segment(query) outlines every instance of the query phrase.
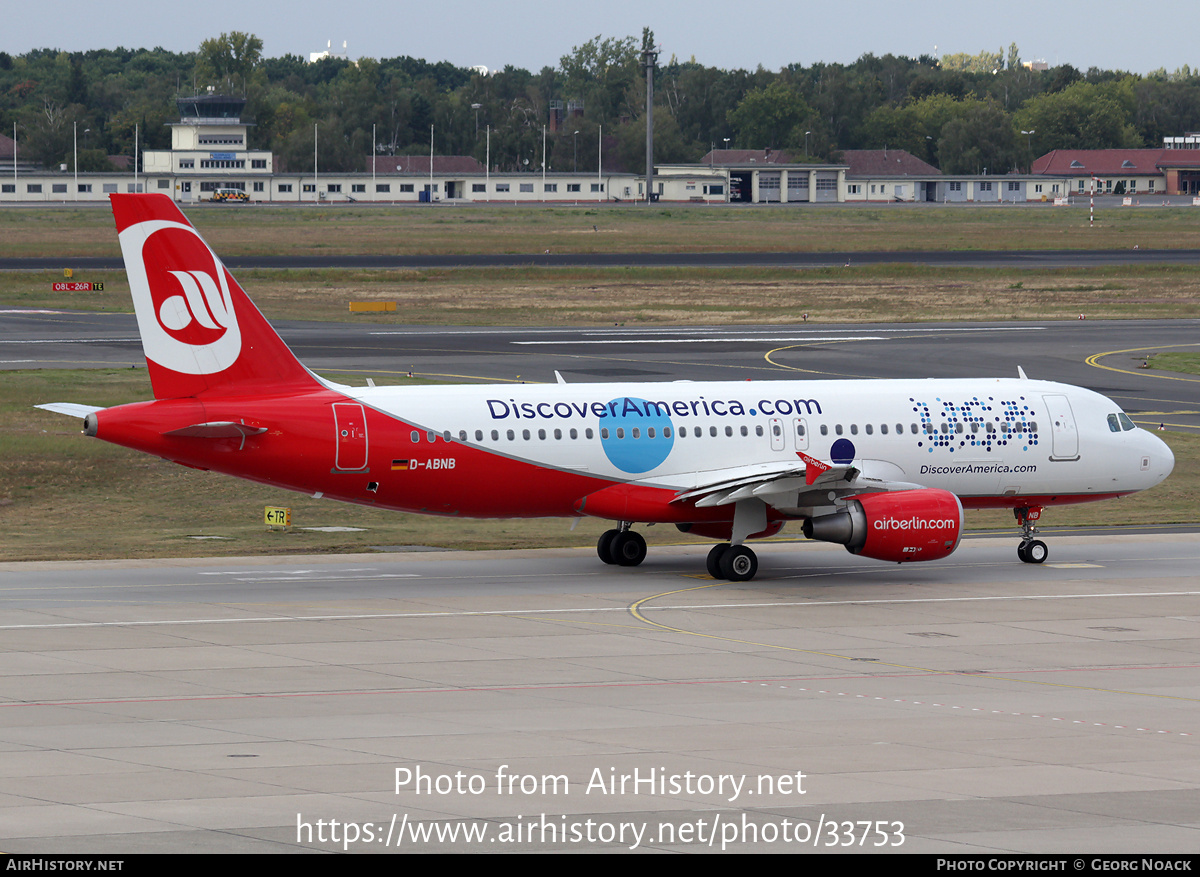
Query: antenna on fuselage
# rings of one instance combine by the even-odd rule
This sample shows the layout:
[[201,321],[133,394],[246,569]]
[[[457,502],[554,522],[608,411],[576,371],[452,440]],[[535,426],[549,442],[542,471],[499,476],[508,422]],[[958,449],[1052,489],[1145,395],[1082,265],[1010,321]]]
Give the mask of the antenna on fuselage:
[[1022,367],[1018,365],[1017,370],[1018,374],[1018,378],[1022,380],[1028,380],[1027,376]]

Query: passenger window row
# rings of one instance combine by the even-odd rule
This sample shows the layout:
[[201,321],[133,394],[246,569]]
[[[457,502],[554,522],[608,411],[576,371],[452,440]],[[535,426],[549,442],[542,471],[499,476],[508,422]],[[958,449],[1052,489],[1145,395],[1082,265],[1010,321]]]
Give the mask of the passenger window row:
[[[633,427],[599,428],[600,439],[647,439],[679,437],[684,438],[690,436],[698,438],[705,435],[705,427],[680,427],[676,430],[669,426],[660,428],[652,427]],[[552,429],[490,430],[490,441],[499,441],[503,438],[509,441],[522,440],[560,440],[578,440],[581,436],[588,440],[595,438],[595,432],[591,427],[581,430],[556,428]],[[763,425],[748,426],[743,424],[738,427],[727,425],[721,430],[715,425],[707,427],[707,436],[717,437],[723,433],[727,437],[741,436],[748,437],[753,429],[754,436],[763,437],[765,433]],[[430,443],[434,443],[440,438],[447,443],[455,439],[452,432],[447,430],[441,433],[427,431],[424,438]],[[415,444],[422,440],[422,431],[412,430],[409,439]],[[476,429],[474,433],[474,441],[481,442],[485,441],[485,430]],[[468,442],[468,430],[458,430],[457,441]]]
[[[906,431],[912,435],[963,434],[969,430],[973,434],[984,432],[988,434],[1036,434],[1038,430],[1037,421],[972,422],[968,425],[961,422],[936,424],[928,421],[921,424],[910,423]],[[522,429],[519,433],[521,440],[533,440],[534,436],[539,440],[578,440],[581,436],[588,440],[595,438],[595,431],[590,427],[582,430],[557,428]],[[653,439],[659,436],[659,428],[617,427],[613,429],[602,427],[599,431],[602,441],[614,437],[618,440],[647,438]],[[906,433],[905,424],[897,423],[893,426],[886,424],[865,424],[861,429],[865,435],[889,435],[893,429],[896,436]],[[749,437],[751,428],[744,424],[737,427],[726,425],[722,430],[714,425],[707,427],[708,437],[718,437],[722,432],[727,437]],[[1124,413],[1108,415],[1109,428],[1114,432],[1136,428]],[[489,432],[491,441],[517,440],[519,431],[513,429],[501,430],[494,429]],[[705,427],[678,427],[674,434],[680,438],[705,436]],[[859,424],[850,424],[848,428],[839,423],[831,426],[834,435],[859,435]],[[428,442],[433,443],[440,438],[448,443],[453,440],[452,432],[447,430],[441,433],[428,431],[424,434]],[[480,442],[485,441],[485,430],[476,429],[473,440]],[[672,438],[673,427],[661,427],[662,438]],[[819,431],[822,436],[830,435],[831,428],[829,424],[820,424]],[[468,430],[458,430],[457,439],[463,442],[468,441]],[[410,441],[418,444],[421,439],[421,432],[413,429]],[[805,436],[805,426],[799,421],[796,425],[797,436]],[[753,428],[755,436],[764,436],[764,427],[756,424]],[[772,430],[778,434],[778,426]]]

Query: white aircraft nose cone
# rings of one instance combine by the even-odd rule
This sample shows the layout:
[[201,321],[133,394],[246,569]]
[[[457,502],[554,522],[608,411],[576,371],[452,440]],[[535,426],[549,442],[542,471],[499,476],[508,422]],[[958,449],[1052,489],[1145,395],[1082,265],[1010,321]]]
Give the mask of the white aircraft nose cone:
[[1141,467],[1153,478],[1148,486],[1152,486],[1162,482],[1168,477],[1174,468],[1175,460],[1173,453],[1169,446],[1156,436],[1146,432],[1147,443],[1143,453],[1149,460],[1149,465]]
[[1172,451],[1168,445],[1164,442],[1160,442],[1161,446],[1160,455],[1162,459],[1162,478],[1165,479],[1172,471],[1175,463],[1175,459]]

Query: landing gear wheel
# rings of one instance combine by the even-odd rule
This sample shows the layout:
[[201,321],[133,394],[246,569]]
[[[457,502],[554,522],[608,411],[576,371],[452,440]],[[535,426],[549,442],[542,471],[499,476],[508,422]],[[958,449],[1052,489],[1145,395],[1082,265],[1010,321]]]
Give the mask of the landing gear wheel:
[[1027,551],[1028,541],[1024,540],[1018,544],[1017,553],[1020,560],[1024,563],[1029,563],[1026,551]]
[[747,581],[753,578],[757,571],[758,563],[756,555],[753,550],[743,545],[730,547],[722,556],[720,562],[722,577],[735,582]]
[[612,561],[618,565],[629,567],[636,566],[642,563],[646,556],[647,550],[644,538],[639,534],[630,530],[623,533],[618,532],[611,542],[610,549]]
[[597,544],[597,553],[600,559],[605,563],[610,565],[616,563],[612,553],[612,547],[613,541],[621,532],[616,529],[611,529],[604,532],[599,538]]
[[1048,548],[1046,544],[1039,540],[1031,540],[1025,544],[1025,555],[1023,559],[1026,563],[1041,564],[1048,558]]
[[715,579],[720,579],[724,578],[721,571],[721,558],[731,547],[730,543],[721,543],[713,546],[708,555],[706,562],[707,570],[710,576]]

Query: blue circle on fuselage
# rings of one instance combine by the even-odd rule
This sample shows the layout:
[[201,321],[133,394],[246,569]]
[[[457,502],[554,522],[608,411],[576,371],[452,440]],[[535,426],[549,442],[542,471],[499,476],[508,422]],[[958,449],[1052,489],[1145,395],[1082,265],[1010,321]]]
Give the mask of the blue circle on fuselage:
[[623,472],[640,473],[650,471],[663,463],[671,451],[674,441],[674,432],[671,419],[663,410],[664,406],[655,404],[639,398],[620,397],[609,402],[608,415],[599,421],[601,430],[607,430],[607,437],[601,432],[601,446],[612,464]]
[[852,442],[844,437],[835,441],[831,448],[831,460],[836,464],[843,465],[851,463],[855,456],[855,448]]

